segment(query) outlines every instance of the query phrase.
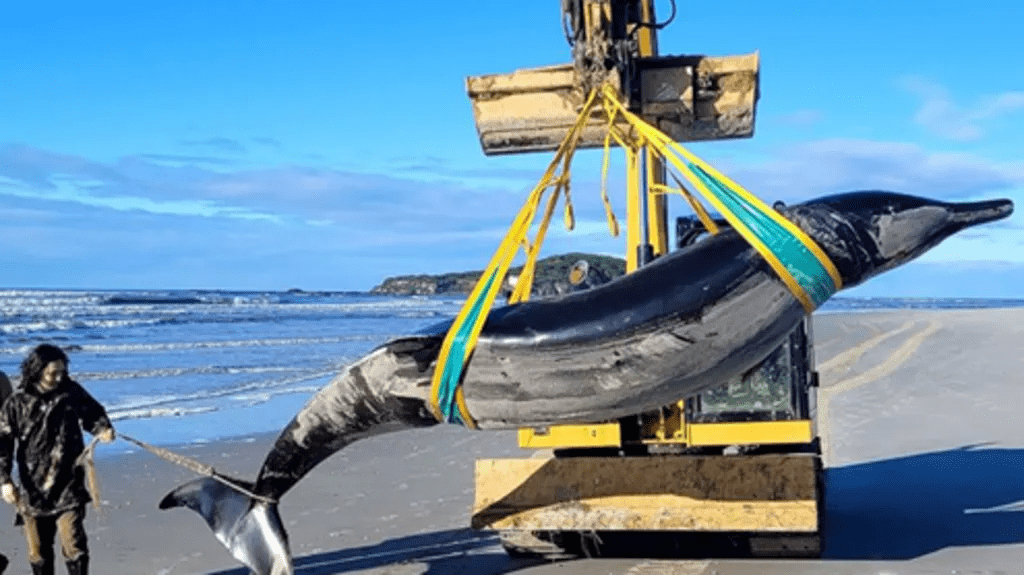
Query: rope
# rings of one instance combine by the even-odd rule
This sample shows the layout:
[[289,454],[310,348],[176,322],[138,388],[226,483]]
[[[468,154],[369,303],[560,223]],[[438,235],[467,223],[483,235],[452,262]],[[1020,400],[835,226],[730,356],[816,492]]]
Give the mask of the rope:
[[200,475],[207,476],[252,498],[270,504],[276,504],[277,500],[264,496],[256,494],[243,486],[220,474],[211,466],[179,454],[167,449],[155,446],[119,432],[118,437],[130,442],[153,454],[181,467],[188,469]]
[[99,437],[93,437],[90,442],[76,460],[76,465],[82,465],[85,469],[87,484],[87,489],[92,500],[93,504],[97,511],[101,510],[100,503],[101,499],[98,478],[94,461],[94,454],[95,448],[99,441]]

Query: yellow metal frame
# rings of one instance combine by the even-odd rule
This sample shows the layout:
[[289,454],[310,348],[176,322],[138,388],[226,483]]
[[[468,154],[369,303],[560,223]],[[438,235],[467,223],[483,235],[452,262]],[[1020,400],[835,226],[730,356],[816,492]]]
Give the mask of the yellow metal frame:
[[[784,421],[700,423],[671,424],[639,439],[641,444],[669,444],[687,447],[703,447],[741,445],[769,445],[810,444],[815,437],[813,420],[786,420]],[[519,447],[526,449],[549,449],[621,447],[630,442],[622,437],[621,426],[617,421],[597,424],[567,425],[556,425],[543,428],[521,428],[518,433]]]
[[[647,219],[648,239],[654,256],[662,255],[668,252],[667,206],[667,198],[663,195],[646,193],[642,201],[647,202]],[[647,169],[646,173],[638,176],[646,178],[647,190],[651,190],[666,183],[666,172],[663,162],[649,148],[645,148]],[[658,57],[657,37],[654,28],[644,26],[637,31],[639,57]],[[652,22],[656,21],[653,2],[649,1],[641,2],[642,20],[646,22]],[[632,244],[630,251],[636,258],[637,244]]]
[[626,210],[626,273],[633,273],[639,266],[637,247],[641,245],[643,225],[642,219],[643,209],[642,202],[646,201],[641,192],[639,184],[641,176],[640,161],[638,154],[628,148],[623,148],[626,156],[627,187]]
[[573,425],[558,425],[545,428],[520,428],[519,433],[519,443],[521,447],[533,449],[572,447],[582,446],[591,447],[618,447],[622,445],[621,426],[617,421],[599,424]]
[[720,446],[754,444],[764,445],[769,444],[810,444],[814,438],[813,422],[809,420],[794,420],[788,421],[711,423],[689,424],[687,444],[691,446]]

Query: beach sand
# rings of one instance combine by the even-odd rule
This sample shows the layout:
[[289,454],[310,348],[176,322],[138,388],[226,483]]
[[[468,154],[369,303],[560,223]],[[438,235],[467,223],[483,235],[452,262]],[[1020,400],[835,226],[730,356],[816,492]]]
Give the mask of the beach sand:
[[[898,311],[816,315],[814,322],[815,350],[822,383],[818,400],[828,477],[825,527],[826,559],[810,561],[589,559],[555,563],[507,558],[493,533],[468,530],[476,458],[530,456],[516,445],[515,432],[475,432],[452,426],[406,431],[356,442],[315,469],[284,498],[279,510],[289,532],[298,575],[346,573],[403,574],[617,574],[889,573],[1024,572],[1024,373],[1024,309]],[[103,503],[100,510],[90,508],[88,518],[93,574],[194,574],[245,575],[246,571],[228,555],[196,513],[182,509],[159,511],[156,504],[171,489],[196,475],[143,451],[103,456],[97,460]],[[253,479],[276,433],[173,448],[230,475]],[[12,525],[12,509],[0,505],[0,549],[12,559],[8,573],[29,574],[22,535]]]

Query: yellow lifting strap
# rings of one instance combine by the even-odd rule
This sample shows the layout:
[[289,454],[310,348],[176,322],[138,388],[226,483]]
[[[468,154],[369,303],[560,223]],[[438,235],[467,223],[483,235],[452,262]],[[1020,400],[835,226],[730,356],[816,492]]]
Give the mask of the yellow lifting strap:
[[[512,261],[520,246],[528,245],[528,260],[518,281],[511,301],[524,301],[529,297],[535,260],[560,192],[568,196],[568,169],[582,130],[596,102],[598,93],[594,91],[589,96],[574,125],[564,139],[544,174],[513,221],[507,233],[450,327],[442,344],[432,379],[430,409],[440,422],[460,423],[472,428],[477,427],[466,406],[460,383],[467,364],[476,344],[477,339],[498,292],[503,284]],[[555,191],[549,201],[537,238],[530,245],[527,236],[545,191],[554,184]],[[555,177],[561,162],[563,173]],[[567,219],[572,216],[569,210]]]
[[[572,229],[573,219],[570,198],[570,166],[584,126],[594,111],[599,97],[609,119],[602,168],[601,194],[611,234],[617,236],[619,229],[607,195],[608,157],[612,140],[635,157],[645,146],[680,173],[730,224],[747,242],[759,252],[809,313],[843,286],[838,271],[823,250],[801,230],[759,199],[621,105],[615,88],[605,87],[590,93],[574,125],[566,135],[541,179],[530,194],[445,336],[432,377],[430,408],[439,421],[477,427],[465,403],[461,382],[481,330],[518,249],[523,247],[527,258],[509,301],[513,303],[528,300],[531,291],[536,260],[560,194],[566,198],[565,219],[567,228]],[[719,233],[719,229],[701,203],[673,173],[677,191],[663,185],[649,187],[649,195],[676,191],[683,195],[711,234]],[[545,193],[553,185],[554,190],[548,201],[534,240],[530,242],[527,237]],[[631,127],[628,134],[614,124],[620,114]]]

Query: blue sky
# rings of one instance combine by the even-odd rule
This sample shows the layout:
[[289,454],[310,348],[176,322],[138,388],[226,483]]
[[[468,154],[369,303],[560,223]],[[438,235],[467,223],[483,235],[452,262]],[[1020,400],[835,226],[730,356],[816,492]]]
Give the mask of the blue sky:
[[[464,77],[569,61],[556,0],[423,2],[286,1],[40,2],[6,5],[0,32],[0,286],[66,288],[368,289],[389,275],[478,269],[485,265],[509,222],[551,157],[545,154],[485,158],[478,145]],[[765,200],[796,201],[850,189],[879,188],[948,200],[1006,197],[1024,200],[1024,69],[1014,44],[1024,26],[1024,12],[1008,1],[856,2],[736,1],[726,4],[678,0],[679,16],[658,38],[662,54],[734,54],[760,50],[762,83],[755,138],[695,145],[691,148]],[[853,290],[850,295],[883,295],[1024,297],[1024,259],[1021,215],[949,240],[916,262]],[[573,172],[577,231],[551,233],[544,254],[586,250],[621,255],[624,239],[609,237],[598,195],[600,152],[583,152]],[[612,192],[612,203],[622,218],[625,196]],[[671,201],[672,216],[687,213],[682,201]],[[669,0],[656,0],[658,13],[668,14]]]

